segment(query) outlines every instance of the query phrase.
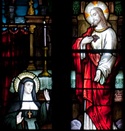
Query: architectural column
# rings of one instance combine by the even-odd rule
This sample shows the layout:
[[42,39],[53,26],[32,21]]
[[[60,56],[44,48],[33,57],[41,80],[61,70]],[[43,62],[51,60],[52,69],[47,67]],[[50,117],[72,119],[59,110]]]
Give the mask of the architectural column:
[[[33,59],[34,55],[33,44],[34,40],[33,39],[34,35],[33,37],[34,32],[34,28],[37,26],[31,24],[29,27],[30,35],[30,57],[29,64],[27,68],[27,70],[33,70],[37,69],[35,68]],[[30,0],[29,4],[28,15],[32,16],[33,14],[34,16],[33,0]]]
[[33,41],[34,33],[34,28],[37,26],[33,25],[30,25],[29,29],[30,33],[30,57],[29,64],[27,68],[27,70],[35,70],[37,68],[35,68],[33,59],[34,55],[33,45],[34,39]]

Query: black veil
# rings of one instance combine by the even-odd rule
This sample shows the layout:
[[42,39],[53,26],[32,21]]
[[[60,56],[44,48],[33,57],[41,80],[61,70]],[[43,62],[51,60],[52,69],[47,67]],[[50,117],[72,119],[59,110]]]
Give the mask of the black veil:
[[14,104],[13,102],[9,111],[10,112],[12,112],[20,110],[20,109],[22,105],[23,100],[24,88],[24,84],[28,81],[29,81],[33,83],[33,89],[31,93],[32,94],[32,98],[34,102],[37,106],[39,109],[40,105],[40,104],[37,99],[36,92],[35,82],[33,81],[34,80],[28,77],[26,77],[21,80],[20,81],[18,89],[18,97],[14,102]]

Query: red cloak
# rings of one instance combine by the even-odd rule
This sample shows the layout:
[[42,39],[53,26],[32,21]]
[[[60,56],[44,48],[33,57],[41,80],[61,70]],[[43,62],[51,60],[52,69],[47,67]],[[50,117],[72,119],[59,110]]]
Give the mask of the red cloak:
[[[82,60],[81,59],[80,53],[73,53],[75,69],[76,73],[76,94],[80,102],[83,102],[84,98],[86,101],[86,112],[89,116],[92,121],[98,130],[99,129],[107,130],[111,129],[112,125],[112,117],[111,110],[113,94],[111,89],[115,86],[114,85],[113,81],[115,80],[115,76],[117,72],[117,67],[120,60],[120,58],[119,56],[116,60],[116,62],[112,70],[112,72],[108,77],[104,85],[102,85],[99,83],[94,81],[94,79],[99,60],[100,60],[100,54],[96,53],[86,53],[86,57]],[[79,38],[78,37],[72,47],[72,49],[80,49],[80,43],[83,38],[83,37],[91,35],[94,29],[92,28],[88,28],[87,32],[83,34],[83,36]],[[87,43],[86,47],[87,51],[91,49],[91,45]]]

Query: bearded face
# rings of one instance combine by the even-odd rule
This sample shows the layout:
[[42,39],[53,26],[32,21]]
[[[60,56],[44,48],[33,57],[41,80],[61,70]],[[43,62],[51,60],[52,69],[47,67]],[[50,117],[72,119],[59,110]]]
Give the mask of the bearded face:
[[92,21],[91,25],[95,27],[101,22],[101,19],[99,15],[96,11],[97,10],[92,9],[90,13],[91,15]]

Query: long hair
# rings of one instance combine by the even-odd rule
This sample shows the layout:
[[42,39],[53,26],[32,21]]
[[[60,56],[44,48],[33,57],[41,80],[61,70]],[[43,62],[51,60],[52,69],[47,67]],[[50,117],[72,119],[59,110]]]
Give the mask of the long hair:
[[111,27],[111,26],[108,21],[107,21],[101,8],[97,7],[95,7],[91,10],[95,10],[97,12],[103,23],[102,26],[105,27]]

